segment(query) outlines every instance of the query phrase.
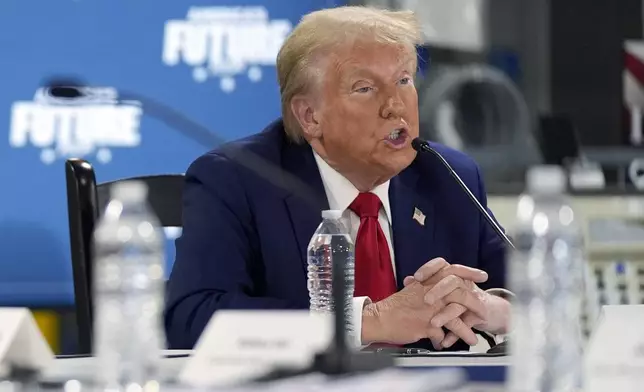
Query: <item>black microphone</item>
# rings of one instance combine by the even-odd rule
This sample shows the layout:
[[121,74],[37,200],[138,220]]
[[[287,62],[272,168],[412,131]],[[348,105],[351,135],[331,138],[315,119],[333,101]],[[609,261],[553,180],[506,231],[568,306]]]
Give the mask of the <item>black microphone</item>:
[[479,211],[487,222],[504,242],[511,248],[515,248],[512,242],[509,238],[497,223],[490,215],[486,209],[481,204],[471,191],[456,172],[440,153],[433,149],[428,142],[419,138],[412,139],[412,147],[419,152],[427,152],[431,153],[439,159],[439,160],[459,185]]

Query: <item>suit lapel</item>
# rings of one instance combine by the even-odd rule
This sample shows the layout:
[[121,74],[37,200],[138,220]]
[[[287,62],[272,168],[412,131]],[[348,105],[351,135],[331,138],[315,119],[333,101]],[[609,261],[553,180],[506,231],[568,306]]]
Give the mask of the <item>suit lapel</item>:
[[[435,218],[435,204],[430,192],[422,192],[423,184],[419,182],[419,173],[413,164],[391,180],[389,193],[392,213],[392,223],[393,241],[397,279],[399,290],[402,286],[404,277],[412,274],[437,250],[434,242]],[[417,220],[413,218],[416,211]],[[424,215],[424,222],[421,221]]]
[[291,189],[284,199],[289,215],[297,242],[299,252],[303,265],[306,266],[306,250],[312,236],[321,221],[321,211],[329,208],[323,183],[311,149],[308,144],[299,145],[288,143],[284,148],[282,165],[287,173],[291,173],[303,184],[307,185],[306,189]]
[[[391,180],[389,192],[392,215],[392,234],[398,287],[402,289],[402,283],[405,276],[411,275],[425,262],[444,253],[440,246],[435,240],[436,213],[434,200],[438,193],[427,189],[428,178],[419,179],[418,166],[415,162]],[[305,189],[296,185],[292,185],[292,181],[285,180],[287,191],[284,200],[292,226],[303,268],[307,268],[306,250],[312,236],[321,221],[321,211],[329,208],[323,183],[311,149],[308,144],[297,145],[287,142],[282,153],[282,165],[286,173],[291,173],[300,184],[306,184]],[[424,225],[414,218],[415,208],[424,215]]]

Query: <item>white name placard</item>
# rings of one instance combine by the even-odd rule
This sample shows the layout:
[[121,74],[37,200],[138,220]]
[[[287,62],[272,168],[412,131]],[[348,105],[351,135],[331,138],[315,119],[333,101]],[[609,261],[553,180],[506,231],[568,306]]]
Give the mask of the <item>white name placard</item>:
[[644,305],[607,305],[602,308],[597,327],[591,337],[586,351],[585,362],[585,392],[604,392],[608,391],[631,392],[641,392],[644,387]]
[[6,376],[12,367],[35,370],[39,371],[50,365],[54,359],[54,355],[38,327],[29,309],[25,308],[0,308],[0,375]]
[[194,354],[179,375],[179,382],[195,386],[216,386],[233,384],[243,380],[258,376],[277,366],[285,366],[297,368],[309,365],[316,353],[327,348],[332,338],[332,315],[310,314],[308,310],[277,310],[273,311],[263,310],[244,311],[240,310],[217,311],[205,329],[195,347]]

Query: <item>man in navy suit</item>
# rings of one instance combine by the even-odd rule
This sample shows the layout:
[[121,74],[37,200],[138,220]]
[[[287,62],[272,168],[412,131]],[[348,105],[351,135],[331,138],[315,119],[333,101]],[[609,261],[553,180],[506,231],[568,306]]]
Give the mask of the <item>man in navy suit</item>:
[[[505,286],[504,245],[442,165],[431,155],[415,153],[410,141],[419,135],[417,94],[413,81],[417,65],[415,47],[421,35],[413,14],[356,7],[345,7],[315,12],[304,17],[282,46],[277,61],[283,115],[262,132],[201,156],[188,168],[184,193],[183,234],[177,241],[177,255],[169,282],[165,319],[168,341],[172,348],[192,348],[214,312],[221,309],[308,309],[306,246],[321,220],[321,210],[342,210],[356,248],[356,288],[352,320],[355,330],[353,345],[358,346],[379,342],[422,345],[419,341],[429,339],[435,349],[462,349],[477,342],[472,327],[498,335],[507,333],[510,304],[493,290]],[[438,144],[431,144],[449,162],[484,206],[486,197],[478,165],[466,155]]]

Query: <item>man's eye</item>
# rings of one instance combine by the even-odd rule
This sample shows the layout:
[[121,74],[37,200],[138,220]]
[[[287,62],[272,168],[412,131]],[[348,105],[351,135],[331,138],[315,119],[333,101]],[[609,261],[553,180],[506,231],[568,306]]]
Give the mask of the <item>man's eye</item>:
[[368,86],[366,87],[362,87],[355,90],[357,92],[361,93],[365,93],[370,92],[373,88]]
[[412,81],[410,77],[406,77],[402,78],[399,82],[401,83],[399,84],[407,85],[405,84],[410,84]]

